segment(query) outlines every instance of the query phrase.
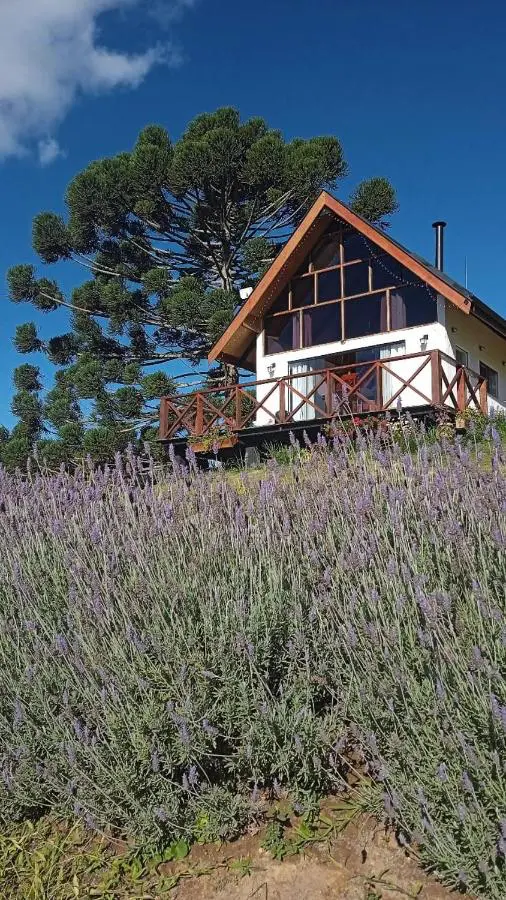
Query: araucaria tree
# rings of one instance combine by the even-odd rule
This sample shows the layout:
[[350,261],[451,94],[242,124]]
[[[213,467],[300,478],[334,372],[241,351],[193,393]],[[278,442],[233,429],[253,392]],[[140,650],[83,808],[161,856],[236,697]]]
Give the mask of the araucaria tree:
[[[67,217],[44,211],[33,222],[33,245],[44,264],[75,260],[88,270],[89,278],[67,297],[48,277],[38,277],[32,265],[17,265],[8,274],[10,297],[15,303],[28,302],[45,313],[63,306],[69,310],[70,330],[45,342],[40,339],[32,322],[18,327],[14,343],[20,352],[43,351],[58,368],[55,386],[38,412],[40,428],[67,446],[64,456],[82,445],[99,459],[139,433],[154,417],[157,397],[174,387],[166,363],[183,359],[193,366],[204,360],[210,347],[229,322],[238,302],[238,290],[256,281],[322,188],[334,190],[347,169],[341,146],[336,136],[287,141],[258,117],[241,123],[237,110],[226,108],[196,117],[175,144],[161,125],[143,129],[133,150],[91,164],[71,181],[66,193]],[[353,207],[371,221],[383,223],[396,207],[394,190],[384,178],[375,178],[360,184],[351,200]],[[59,450],[45,440],[44,449],[58,458]],[[33,389],[30,403],[40,403]],[[84,422],[83,405],[89,417]]]

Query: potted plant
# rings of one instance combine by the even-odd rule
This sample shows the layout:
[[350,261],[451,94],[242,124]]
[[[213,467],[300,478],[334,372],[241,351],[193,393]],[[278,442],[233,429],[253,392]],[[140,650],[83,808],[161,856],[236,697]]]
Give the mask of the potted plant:
[[232,432],[228,425],[221,425],[210,429],[203,435],[190,435],[188,438],[188,443],[192,448],[195,453],[208,453],[213,452],[216,456],[220,449],[230,448],[236,445],[238,441],[238,437],[236,433]]

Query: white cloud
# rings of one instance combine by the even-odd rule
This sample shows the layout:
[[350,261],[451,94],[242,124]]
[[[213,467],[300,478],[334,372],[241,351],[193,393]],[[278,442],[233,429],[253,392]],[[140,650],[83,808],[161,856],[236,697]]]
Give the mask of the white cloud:
[[[137,87],[154,65],[161,62],[176,66],[181,60],[180,54],[169,44],[148,48],[144,53],[130,54],[101,45],[97,19],[102,13],[124,9],[140,4],[144,0],[0,0],[0,158],[22,154],[34,139],[38,144],[40,163],[48,163],[58,155],[58,144],[49,136],[64,117],[79,92],[109,91],[119,86]],[[194,0],[169,0],[165,4],[171,18],[177,17],[193,5]]]
[[53,138],[43,138],[38,143],[38,155],[41,166],[46,166],[51,164],[58,158],[64,155],[64,153],[60,147],[58,141]]

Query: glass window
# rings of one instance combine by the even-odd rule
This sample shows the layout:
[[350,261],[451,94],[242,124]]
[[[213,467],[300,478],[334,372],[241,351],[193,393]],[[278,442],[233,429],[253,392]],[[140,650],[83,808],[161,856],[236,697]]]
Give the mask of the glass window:
[[391,293],[391,330],[431,323],[437,321],[437,306],[435,294],[420,283],[420,285],[409,285],[396,288]]
[[468,352],[459,347],[455,347],[455,359],[458,365],[468,366]]
[[330,234],[325,236],[313,251],[312,258],[313,267],[318,270],[334,266],[340,264],[340,249],[339,234]]
[[289,290],[287,286],[279,295],[274,301],[272,305],[269,310],[270,313],[280,312],[288,310],[288,304]]
[[376,345],[374,346],[357,348],[357,349],[335,354],[325,358],[325,365],[321,365],[322,368],[336,366],[342,366],[370,362],[380,359],[380,349],[384,354],[385,348],[392,348],[396,351],[390,355],[397,355],[405,353],[405,342],[401,341],[393,344],[384,344],[380,346]]
[[487,389],[490,396],[498,399],[499,395],[498,382],[498,372],[493,369],[481,361],[480,362],[480,375],[487,379]]
[[345,320],[345,335],[346,339],[384,332],[387,328],[387,301],[386,294],[377,294],[346,301],[344,310]]
[[299,349],[300,345],[300,321],[298,313],[266,318],[264,323],[265,331],[265,350],[266,354],[276,353],[288,350]]
[[341,298],[341,268],[336,269],[325,272],[318,275],[318,302],[333,300]]
[[341,303],[336,303],[304,310],[303,315],[303,346],[307,347],[310,346],[333,342],[341,339]]
[[343,238],[344,260],[346,262],[357,260],[365,259],[371,254],[368,250],[366,241],[363,236],[355,231],[343,231]]
[[351,296],[369,292],[369,271],[368,264],[364,262],[358,263],[344,267],[344,292],[343,296]]
[[310,305],[314,303],[314,276],[306,276],[291,282],[292,298],[292,308],[295,309],[305,306]]
[[417,278],[392,257],[387,254],[377,253],[371,258],[370,263],[372,270],[372,289],[374,290],[402,284],[404,282],[413,282]]

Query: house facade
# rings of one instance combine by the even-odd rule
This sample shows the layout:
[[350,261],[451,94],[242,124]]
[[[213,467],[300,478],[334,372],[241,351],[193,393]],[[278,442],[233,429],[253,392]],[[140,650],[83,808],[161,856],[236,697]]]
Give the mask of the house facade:
[[235,432],[397,409],[400,401],[404,409],[445,408],[462,412],[469,408],[506,410],[506,321],[442,271],[442,240],[444,223],[437,223],[437,258],[435,267],[406,249],[326,192],[322,193],[210,353],[210,361],[220,360],[251,372],[254,384],[230,386],[229,393],[200,392],[200,399],[194,396],[187,410],[176,402],[162,412],[193,435],[224,423]]

